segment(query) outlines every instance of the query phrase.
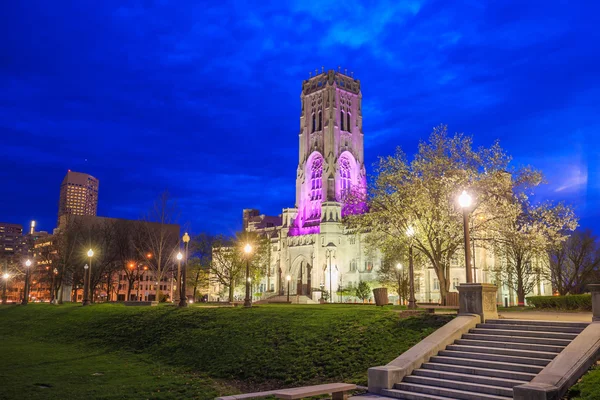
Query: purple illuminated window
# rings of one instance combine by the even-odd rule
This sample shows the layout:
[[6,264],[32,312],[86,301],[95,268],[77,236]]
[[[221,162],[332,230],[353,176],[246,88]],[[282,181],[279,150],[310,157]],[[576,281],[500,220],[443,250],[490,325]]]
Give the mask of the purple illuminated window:
[[320,205],[322,198],[322,181],[323,159],[320,157],[316,157],[313,162],[311,168],[311,174],[310,209],[310,218],[320,217]]
[[343,111],[340,111],[340,127],[341,131],[342,131],[346,130],[344,128],[345,116]]
[[342,194],[346,193],[351,187],[351,170],[350,161],[344,157],[340,159],[340,186]]
[[347,114],[347,124],[346,129],[347,131],[351,131],[351,116],[349,112]]

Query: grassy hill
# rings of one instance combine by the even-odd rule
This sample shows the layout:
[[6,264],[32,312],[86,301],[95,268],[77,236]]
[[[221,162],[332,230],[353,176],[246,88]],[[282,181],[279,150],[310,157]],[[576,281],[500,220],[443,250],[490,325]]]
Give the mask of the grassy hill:
[[31,304],[26,307],[16,306],[0,306],[0,351],[5,361],[0,365],[0,385],[3,389],[0,398],[101,398],[105,399],[128,398],[213,398],[217,395],[331,381],[342,381],[366,384],[367,367],[385,364],[448,321],[448,317],[427,315],[402,320],[392,309],[350,305],[304,306],[269,305],[251,309],[191,307],[183,310],[168,306],[136,308],[105,304],[82,307],[76,305],[54,306],[42,304]]

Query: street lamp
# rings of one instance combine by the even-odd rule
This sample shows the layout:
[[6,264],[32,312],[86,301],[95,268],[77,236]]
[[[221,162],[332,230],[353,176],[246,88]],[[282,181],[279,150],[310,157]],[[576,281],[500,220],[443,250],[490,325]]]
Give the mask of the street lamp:
[[83,276],[84,283],[84,289],[82,306],[90,305],[89,304],[89,299],[88,290],[89,292],[88,282],[87,278],[88,274],[87,272],[89,268],[88,264],[84,264],[84,278]]
[[244,247],[244,252],[246,255],[246,291],[244,303],[244,307],[252,307],[252,303],[250,297],[250,286],[249,265],[249,261],[252,250],[252,246],[250,244],[246,244]]
[[470,240],[469,225],[469,211],[472,204],[472,197],[464,190],[458,199],[459,204],[463,210],[464,239],[465,256],[465,260],[466,276],[467,283],[472,283],[471,258]]
[[330,280],[329,278],[330,288],[329,299],[330,303],[333,303],[332,279],[332,257],[334,252],[336,248],[335,244],[333,242],[329,242],[326,247],[326,260],[328,256],[329,258],[329,270]]
[[181,289],[180,296],[179,307],[187,307],[188,303],[186,293],[187,266],[188,258],[188,244],[190,240],[190,237],[186,231],[182,238],[182,239],[185,244],[185,262],[182,275],[181,282]]
[[408,309],[415,309],[417,308],[415,296],[414,273],[413,245],[413,238],[415,234],[415,229],[411,226],[409,226],[406,231],[406,234],[409,238],[409,296]]
[[26,268],[25,281],[24,289],[24,293],[21,305],[26,305],[28,304],[29,290],[29,284],[30,268],[32,263],[28,258],[25,263]]
[[401,300],[401,296],[402,278],[402,265],[401,263],[397,263],[396,268],[397,272],[398,284],[398,296],[399,296],[398,300],[398,304],[401,305],[402,304]]
[[177,296],[178,302],[180,302],[181,296],[181,278],[180,280],[181,274],[181,261],[183,258],[182,252],[178,252],[176,257],[178,261],[177,278]]
[[6,295],[7,289],[7,283],[10,276],[9,274],[5,272],[2,276],[2,277],[4,281],[2,296],[2,304],[7,304],[7,293]]
[[287,286],[287,302],[290,303],[290,286],[291,276],[289,275],[286,276]]
[[[86,264],[86,266],[84,276],[84,299],[82,305],[86,306],[90,304],[90,297],[94,297],[93,296],[91,285],[92,258],[94,254],[93,250],[89,248],[87,255],[89,258],[89,264]],[[87,282],[87,290],[85,290],[86,284]]]
[[58,269],[56,268],[53,269],[51,288],[51,296],[50,303],[52,304],[56,304],[57,300],[56,302],[55,293],[56,293],[55,286],[56,277],[58,273]]

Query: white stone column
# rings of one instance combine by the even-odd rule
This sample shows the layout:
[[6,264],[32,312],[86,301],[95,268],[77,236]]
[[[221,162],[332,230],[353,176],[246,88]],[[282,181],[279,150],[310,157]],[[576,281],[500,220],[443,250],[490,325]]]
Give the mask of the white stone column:
[[600,284],[589,284],[588,287],[591,293],[592,299],[592,314],[593,312],[592,321],[595,322],[600,322]]

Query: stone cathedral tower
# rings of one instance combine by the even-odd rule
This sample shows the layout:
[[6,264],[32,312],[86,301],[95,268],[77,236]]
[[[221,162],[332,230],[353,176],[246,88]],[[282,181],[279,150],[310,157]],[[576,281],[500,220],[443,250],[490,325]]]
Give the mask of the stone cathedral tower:
[[344,199],[349,191],[355,189],[364,190],[366,183],[364,159],[360,81],[339,72],[328,70],[302,83],[299,146],[299,159],[296,181],[296,205],[297,213],[290,229],[290,236],[320,232],[321,221],[339,221],[345,214],[354,211],[345,206]]

